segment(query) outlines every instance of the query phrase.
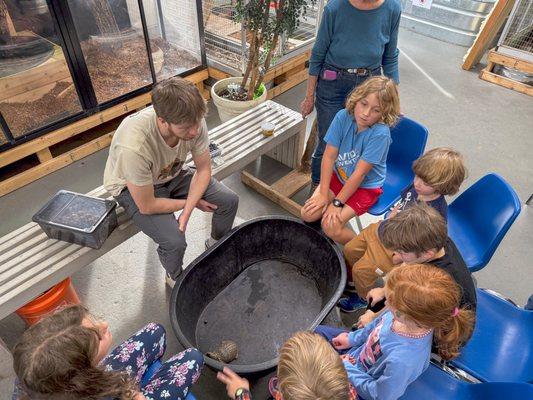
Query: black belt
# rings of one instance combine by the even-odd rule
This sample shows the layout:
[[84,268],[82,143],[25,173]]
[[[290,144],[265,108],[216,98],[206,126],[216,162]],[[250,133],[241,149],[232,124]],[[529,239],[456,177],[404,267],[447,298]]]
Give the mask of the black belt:
[[381,69],[381,65],[380,67],[372,68],[350,68],[346,69],[338,68],[341,70],[350,74],[353,74],[359,76],[367,76],[372,74],[372,72],[377,71],[375,70]]

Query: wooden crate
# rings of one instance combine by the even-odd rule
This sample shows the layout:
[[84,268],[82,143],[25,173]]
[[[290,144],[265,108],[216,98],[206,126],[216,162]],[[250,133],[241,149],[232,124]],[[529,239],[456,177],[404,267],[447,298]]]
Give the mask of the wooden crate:
[[512,68],[529,74],[533,74],[533,63],[532,63],[513,57],[499,53],[495,50],[490,50],[488,57],[488,66],[481,71],[479,77],[484,80],[488,81],[513,90],[533,96],[533,86],[528,85],[511,79],[497,74],[493,72],[495,66],[500,65]]
[[[85,157],[110,145],[114,131],[101,131],[95,139],[93,134],[86,141],[83,134],[89,130],[143,108],[151,103],[151,93],[146,93],[114,106],[32,140],[0,153],[0,168],[13,164],[29,156],[36,155],[39,161],[38,165],[27,168],[21,171],[17,171],[16,174],[0,181],[0,197]],[[79,135],[82,140],[79,145],[60,154],[53,154],[51,147],[67,141]],[[195,83],[202,93],[206,93],[202,82],[209,77],[207,69],[195,73],[185,78]]]

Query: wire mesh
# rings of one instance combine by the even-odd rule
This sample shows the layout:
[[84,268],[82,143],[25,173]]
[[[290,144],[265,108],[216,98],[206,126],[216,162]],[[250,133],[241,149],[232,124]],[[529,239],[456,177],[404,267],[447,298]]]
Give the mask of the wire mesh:
[[507,23],[507,29],[505,30],[503,40],[501,41],[501,45],[513,48],[524,52],[533,53],[533,0],[518,0],[518,3],[515,8]]
[[[233,69],[244,71],[249,40],[245,36],[244,29],[240,23],[234,21],[236,0],[202,0],[205,42],[206,54],[209,62],[223,65]],[[279,42],[272,61],[273,66],[282,55],[295,50],[308,43],[314,39],[324,0],[319,0],[315,5],[308,8],[306,15],[300,17],[300,24],[296,31],[289,37],[283,37]]]

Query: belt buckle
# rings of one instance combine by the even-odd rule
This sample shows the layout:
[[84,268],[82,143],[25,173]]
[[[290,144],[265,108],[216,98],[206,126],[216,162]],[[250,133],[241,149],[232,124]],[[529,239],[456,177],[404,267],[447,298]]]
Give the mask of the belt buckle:
[[367,68],[356,68],[355,70],[355,74],[358,76],[367,76],[369,71],[368,70]]

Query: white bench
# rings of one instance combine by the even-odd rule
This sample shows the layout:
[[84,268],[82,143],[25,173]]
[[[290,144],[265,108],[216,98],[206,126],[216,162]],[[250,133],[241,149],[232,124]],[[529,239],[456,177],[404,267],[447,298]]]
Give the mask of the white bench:
[[[48,238],[36,223],[31,222],[5,236],[0,238],[0,319],[4,318],[45,291],[114,248],[138,232],[138,228],[126,216],[123,210],[120,206],[117,210],[119,225],[98,250]],[[217,127],[209,132],[210,139],[218,144],[222,149],[223,164],[213,169],[213,176],[221,180],[238,171],[265,153],[294,169],[298,166],[304,147],[305,125],[300,114],[272,101],[268,101],[251,110]],[[267,138],[262,135],[260,125],[265,121],[273,122],[276,128],[273,136]],[[87,194],[104,198],[111,198],[102,186]]]

